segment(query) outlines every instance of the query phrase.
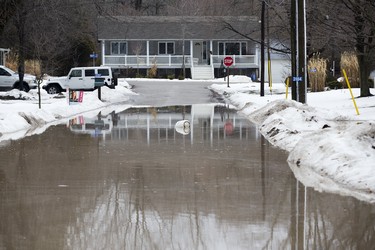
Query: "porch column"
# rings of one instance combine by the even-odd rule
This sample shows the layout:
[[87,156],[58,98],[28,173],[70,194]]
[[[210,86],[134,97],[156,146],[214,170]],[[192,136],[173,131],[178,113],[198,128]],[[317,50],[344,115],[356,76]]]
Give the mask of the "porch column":
[[255,45],[255,51],[254,64],[256,64],[259,68],[260,63],[259,58],[259,49],[258,45]]
[[105,40],[101,40],[101,59],[102,65],[105,65]]
[[210,49],[209,53],[210,59],[210,65],[214,65],[213,58],[213,42],[214,41],[210,40],[209,51]]
[[149,40],[147,40],[146,43],[146,54],[147,66],[149,66],[149,48],[150,48],[149,44]]
[[190,40],[190,64],[193,65],[193,40]]

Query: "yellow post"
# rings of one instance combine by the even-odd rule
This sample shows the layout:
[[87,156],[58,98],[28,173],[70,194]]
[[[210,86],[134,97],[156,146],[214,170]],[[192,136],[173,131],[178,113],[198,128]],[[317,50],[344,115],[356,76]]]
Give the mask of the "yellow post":
[[290,77],[287,77],[286,82],[287,83],[286,86],[286,99],[288,99],[288,93],[289,85],[289,81]]
[[342,69],[346,82],[352,98],[356,111],[357,115],[359,115],[359,111],[355,100],[353,95],[349,81],[346,73],[345,69]]

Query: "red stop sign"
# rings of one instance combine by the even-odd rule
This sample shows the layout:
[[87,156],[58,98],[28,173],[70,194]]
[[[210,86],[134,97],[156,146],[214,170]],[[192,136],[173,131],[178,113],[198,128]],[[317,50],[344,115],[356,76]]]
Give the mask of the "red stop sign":
[[224,58],[223,62],[226,67],[230,67],[233,63],[233,58],[228,56]]

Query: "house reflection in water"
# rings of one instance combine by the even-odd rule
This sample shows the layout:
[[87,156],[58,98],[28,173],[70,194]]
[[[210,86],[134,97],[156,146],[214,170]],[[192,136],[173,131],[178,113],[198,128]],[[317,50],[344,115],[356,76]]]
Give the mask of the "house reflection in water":
[[[249,130],[250,123],[246,118],[239,116],[235,110],[231,109],[226,104],[199,104],[188,106],[173,106],[153,108],[129,108],[122,112],[118,113],[113,112],[106,115],[100,114],[94,117],[90,117],[80,116],[70,120],[69,125],[70,130],[75,133],[86,134],[106,140],[121,140],[125,141],[134,139],[141,140],[146,140],[148,144],[157,143],[162,141],[171,142],[175,140],[177,136],[183,136],[185,141],[193,144],[198,141],[200,143],[204,141],[205,143],[209,142],[211,146],[216,141],[224,140],[230,138],[249,139],[249,136],[255,139],[259,139],[260,135],[256,129]],[[182,120],[187,120],[190,124],[190,128],[189,133],[180,133],[176,131],[175,124]]]
[[[177,136],[183,136],[186,141],[192,144],[196,142],[209,141],[212,146],[215,140],[222,140],[228,137],[236,137],[241,139],[249,137],[249,126],[250,122],[246,119],[239,116],[235,110],[229,109],[226,105],[220,104],[198,104],[200,105],[182,106],[174,106],[158,108],[132,108],[118,114],[114,114],[112,118],[113,123],[113,127],[111,135],[111,140],[129,140],[136,139],[147,140],[147,144],[157,143],[163,141],[171,142],[175,140]],[[182,120],[188,120],[190,123],[190,133],[186,135],[182,135],[175,130],[175,124]],[[255,131],[255,137],[261,136]]]

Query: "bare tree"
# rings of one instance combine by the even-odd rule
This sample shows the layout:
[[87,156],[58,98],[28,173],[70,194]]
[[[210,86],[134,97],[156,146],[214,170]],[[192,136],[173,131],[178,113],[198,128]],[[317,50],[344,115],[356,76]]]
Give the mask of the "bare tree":
[[27,28],[26,26],[28,15],[28,9],[27,2],[23,1],[14,1],[13,3],[15,7],[14,24],[15,25],[18,39],[18,67],[19,81],[18,88],[23,91],[23,86],[24,86],[23,82],[25,70],[25,57],[27,52],[26,45]]
[[9,0],[3,0],[1,4],[0,13],[0,34],[2,34],[8,22],[14,14],[16,10],[18,3],[17,1]]
[[[84,65],[90,63],[89,54],[97,50],[95,20],[97,16],[97,12],[93,3],[87,0],[69,1],[37,0],[28,1],[24,0],[8,0],[10,6],[13,6],[13,13],[4,27],[7,36],[2,36],[3,40],[2,43],[9,46],[17,55],[20,77],[23,78],[25,59],[34,59],[36,55],[42,62],[43,71],[51,73],[57,72],[60,73],[64,72],[73,65],[83,64]],[[36,53],[34,50],[40,47],[38,43],[43,44],[43,50]]]
[[330,49],[334,52],[338,47],[340,53],[347,50],[354,50],[357,54],[360,71],[360,79],[361,97],[371,96],[368,79],[370,69],[374,66],[373,62],[374,58],[375,41],[373,38],[375,34],[375,21],[373,17],[375,13],[375,4],[373,1],[359,0],[350,0],[318,1],[313,1],[316,10],[313,21],[319,24],[315,28],[315,36],[326,37],[326,40],[320,39],[322,48]]
[[250,15],[254,14],[257,7],[257,0],[244,1],[246,0],[169,0],[166,7],[166,13],[169,15],[204,16],[202,15],[211,16],[244,15]]

